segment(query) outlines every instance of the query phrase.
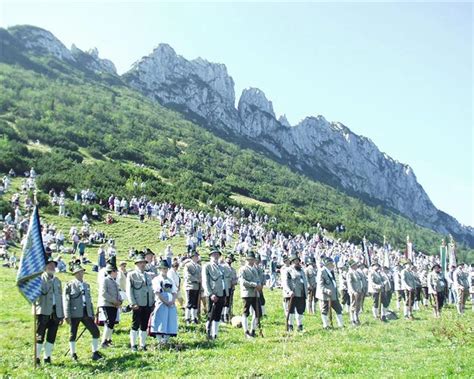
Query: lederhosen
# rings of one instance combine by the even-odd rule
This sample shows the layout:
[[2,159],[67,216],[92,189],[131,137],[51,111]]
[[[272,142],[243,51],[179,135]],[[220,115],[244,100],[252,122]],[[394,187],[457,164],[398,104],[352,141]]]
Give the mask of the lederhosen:
[[[336,313],[337,314],[341,314],[342,312],[342,307],[338,299],[337,293],[338,291],[336,283],[336,279],[333,272],[327,269],[326,269],[330,275],[330,279],[333,283],[336,291],[336,298],[335,300],[331,300],[331,307]],[[328,314],[329,308],[329,300],[324,300],[320,302],[320,306],[321,314],[326,315]]]
[[[226,294],[225,286],[223,286],[224,288],[224,292],[223,296],[217,296],[216,294],[217,300],[218,301],[214,303],[211,299],[211,296],[208,297],[208,321],[215,321],[219,322],[221,320],[222,310],[224,306],[225,302]],[[224,272],[223,274],[221,267],[217,267],[219,268],[221,278],[220,278],[224,283]],[[212,276],[211,275],[211,280],[215,279]],[[219,280],[219,278],[216,279]]]
[[[149,318],[153,310],[154,299],[150,299],[150,294],[147,288],[147,306],[138,306],[138,309],[134,309],[132,312],[132,330],[136,331],[140,329],[142,331],[146,331],[148,327]],[[138,286],[136,285],[134,280],[131,280],[131,285],[132,289],[138,290],[142,288],[144,285],[148,287],[148,280],[146,272],[143,273],[145,280]]]
[[[197,290],[191,289],[187,289],[189,290],[186,290],[187,297],[187,301],[186,308],[189,309],[198,309],[198,306],[200,289],[195,289]],[[195,268],[196,270],[198,269],[196,268]]]
[[[56,305],[53,305],[53,307],[51,315],[43,315],[41,314],[37,315],[37,320],[36,343],[43,343],[46,335],[46,341],[52,344],[54,344],[56,338],[57,332],[59,326],[60,320],[57,316],[56,311]],[[54,281],[50,288],[53,292],[53,299],[54,297]],[[46,296],[49,292],[41,292],[41,296]]]
[[[91,334],[94,339],[100,338],[100,333],[98,328],[94,321],[94,318],[89,316],[87,310],[87,304],[83,303],[83,316],[80,318],[72,318],[71,316],[70,323],[70,337],[69,341],[72,342],[76,341],[78,328],[81,322],[88,330]],[[84,289],[76,294],[70,293],[69,295],[71,299],[75,299],[79,297],[85,295]]]

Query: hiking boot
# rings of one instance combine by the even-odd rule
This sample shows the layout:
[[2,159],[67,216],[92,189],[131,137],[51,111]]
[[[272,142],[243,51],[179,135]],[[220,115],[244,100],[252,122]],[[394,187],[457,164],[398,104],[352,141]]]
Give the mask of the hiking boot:
[[78,357],[76,353],[73,353],[71,357],[73,361],[78,361]]
[[134,352],[138,352],[138,348],[135,344],[134,346],[131,346],[131,351]]
[[51,364],[51,357],[46,357],[48,358],[44,358],[44,364]]
[[101,359],[104,357],[97,351],[96,351],[92,353],[92,360],[96,361]]

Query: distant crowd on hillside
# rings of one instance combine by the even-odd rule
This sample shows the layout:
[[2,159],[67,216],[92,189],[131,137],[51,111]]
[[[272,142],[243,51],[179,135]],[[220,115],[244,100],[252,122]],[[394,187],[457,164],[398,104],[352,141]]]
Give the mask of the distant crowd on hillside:
[[[327,258],[334,260],[337,269],[345,268],[350,260],[368,266],[375,261],[386,267],[394,269],[406,256],[405,251],[392,249],[389,245],[378,246],[367,241],[362,246],[334,238],[319,224],[315,234],[306,233],[293,236],[268,228],[270,219],[268,215],[238,207],[229,207],[222,210],[216,206],[213,213],[188,209],[178,204],[156,202],[143,196],[135,196],[128,199],[112,194],[104,201],[99,199],[92,189],[84,189],[68,200],[93,206],[91,213],[82,215],[82,224],[76,226],[67,232],[58,229],[52,224],[43,224],[43,241],[47,250],[59,254],[77,255],[83,263],[91,262],[100,270],[111,256],[129,257],[135,250],[131,245],[128,252],[117,252],[113,241],[113,236],[107,236],[97,222],[101,213],[105,213],[105,219],[100,222],[111,223],[123,216],[136,215],[141,222],[158,221],[160,226],[157,238],[162,241],[170,240],[168,251],[163,253],[163,257],[169,257],[173,237],[184,236],[186,243],[186,250],[178,254],[184,256],[196,250],[215,247],[242,257],[251,251],[257,253],[261,260],[269,283],[273,287],[279,282],[277,268],[283,265],[284,258],[296,254],[305,262]],[[15,214],[7,213],[0,221],[3,227],[3,231],[0,237],[0,252],[6,260],[8,256],[7,248],[10,243],[20,243],[28,227],[28,214],[32,208],[33,202],[29,196],[30,190],[35,190],[36,171],[32,168],[22,180],[20,192],[11,193],[11,202]],[[438,257],[414,252],[412,259],[417,271],[424,272],[430,267],[441,262]],[[48,194],[51,205],[57,207],[59,216],[67,216],[68,203],[64,192],[51,189]],[[2,178],[4,193],[10,190],[11,179],[13,172]],[[99,245],[97,254],[89,252],[93,245]],[[453,290],[450,299],[454,302],[455,294]],[[24,198],[23,204],[19,204],[22,194]],[[339,231],[345,226],[339,225]]]

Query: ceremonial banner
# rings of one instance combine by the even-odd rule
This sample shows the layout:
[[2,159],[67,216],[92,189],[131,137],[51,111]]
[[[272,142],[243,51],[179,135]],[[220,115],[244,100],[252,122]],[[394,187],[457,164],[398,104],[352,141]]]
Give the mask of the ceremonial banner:
[[444,274],[447,270],[447,266],[446,268],[447,262],[447,247],[445,243],[444,238],[440,247],[440,263],[442,270],[442,271]]
[[35,205],[30,221],[25,242],[20,260],[20,262],[17,277],[17,286],[24,297],[32,304],[40,295],[41,291],[41,275],[45,266],[45,252],[42,240],[40,222],[37,208]]

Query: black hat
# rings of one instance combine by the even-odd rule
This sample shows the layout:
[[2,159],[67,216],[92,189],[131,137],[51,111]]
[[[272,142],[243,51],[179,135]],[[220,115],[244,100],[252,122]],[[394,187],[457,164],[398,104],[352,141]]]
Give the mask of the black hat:
[[117,271],[117,267],[116,266],[109,263],[109,264],[106,265],[106,270],[104,271],[109,272]]
[[157,268],[160,269],[169,269],[170,267],[167,260],[161,260]]
[[199,256],[199,252],[198,254],[197,250],[192,250],[190,254],[188,255],[191,257],[195,256]]
[[50,263],[54,263],[57,268],[58,263],[57,260],[55,260],[52,256],[48,256],[46,259],[45,265],[49,264]]
[[322,261],[324,265],[333,264],[334,262],[334,260],[332,258],[328,257],[324,257]]
[[116,257],[115,255],[110,257],[109,258],[106,262],[110,264],[111,265],[116,267],[117,266],[116,261]]
[[73,275],[79,272],[84,271],[86,270],[79,264],[77,263],[75,264],[73,264],[71,268],[71,272]]
[[212,248],[209,253],[209,257],[210,256],[215,253],[220,254],[218,255],[222,255],[220,251],[221,250],[219,250],[216,248]]
[[440,265],[436,263],[436,264],[433,265],[431,269],[432,270],[434,270],[436,268],[441,268],[441,266]]
[[347,262],[350,268],[351,267],[359,264],[357,263],[359,262],[354,261],[356,260],[351,259]]
[[249,251],[248,253],[247,251],[246,259],[248,260],[252,259],[256,259],[256,256],[254,252],[253,251]]
[[147,262],[145,258],[145,255],[142,253],[137,254],[134,258],[134,262],[137,263],[143,262]]
[[233,253],[231,253],[226,256],[226,260],[230,260],[231,262],[235,262],[236,260]]
[[289,259],[290,263],[291,263],[296,260],[300,260],[300,257],[295,253],[294,253],[290,255]]
[[155,255],[155,253],[148,248],[145,248],[143,252],[143,253],[145,256],[151,254],[151,255]]

